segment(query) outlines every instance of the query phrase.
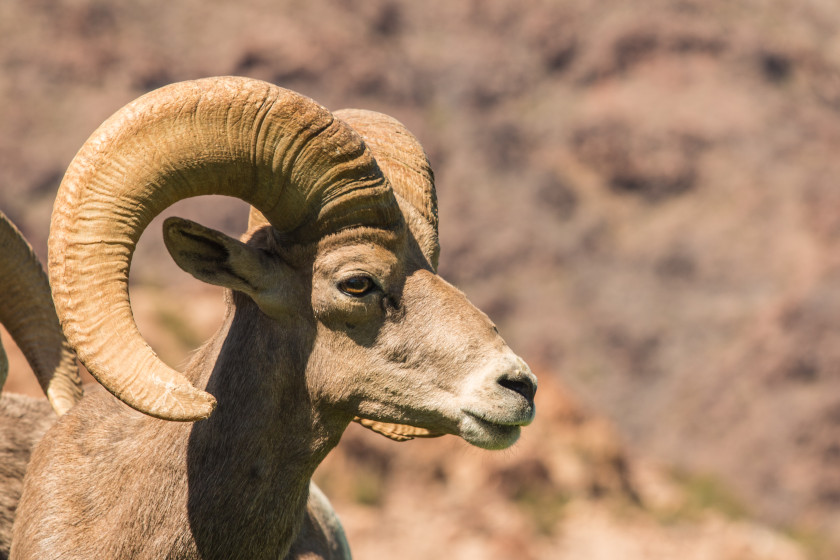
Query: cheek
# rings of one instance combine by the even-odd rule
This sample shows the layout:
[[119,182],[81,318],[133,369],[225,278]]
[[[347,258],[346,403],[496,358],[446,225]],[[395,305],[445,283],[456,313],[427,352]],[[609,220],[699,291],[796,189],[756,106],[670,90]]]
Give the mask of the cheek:
[[333,331],[352,331],[368,322],[369,313],[364,306],[348,302],[346,298],[336,297],[321,297],[317,301],[313,301],[313,310],[316,320]]
[[312,305],[313,313],[316,319],[320,322],[327,324],[338,320],[340,314],[339,303],[336,297],[325,290],[317,288],[313,290]]
[[320,322],[331,326],[338,321],[340,321],[342,315],[346,314],[348,310],[344,308],[338,292],[329,282],[324,279],[318,279],[313,282],[313,286],[311,294],[311,304],[315,318]]
[[308,359],[306,379],[312,394],[318,395],[318,399],[338,403],[365,397],[367,388],[375,385],[371,377],[371,362],[370,349],[361,346],[344,332],[335,330],[324,324],[318,324],[316,338],[318,343],[313,347]]

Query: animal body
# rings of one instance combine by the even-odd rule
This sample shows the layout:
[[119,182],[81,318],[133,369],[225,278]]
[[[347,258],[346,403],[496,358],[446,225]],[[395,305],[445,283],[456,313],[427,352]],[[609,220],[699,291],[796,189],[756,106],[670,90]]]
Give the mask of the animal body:
[[11,545],[13,523],[18,503],[22,492],[24,476],[34,446],[58,418],[46,399],[2,392],[0,396],[0,560],[7,560]]
[[[56,198],[50,237],[50,274],[56,306],[67,336],[82,361],[107,391],[90,392],[47,433],[32,456],[14,528],[12,558],[175,558],[182,559],[343,558],[349,555],[327,503],[309,486],[312,473],[353,419],[394,439],[452,434],[485,449],[510,447],[534,416],[535,376],[504,342],[491,321],[437,274],[437,213],[432,174],[420,144],[401,124],[382,114],[352,110],[332,113],[301,95],[255,80],[227,77],[172,84],[138,99],[114,115],[93,134],[71,164]],[[194,356],[182,374],[165,366],[141,339],[131,314],[127,285],[132,252],[144,228],[162,209],[184,198],[203,194],[235,195],[253,206],[248,232],[240,241],[187,220],[171,218],[164,223],[164,240],[175,262],[198,279],[226,287],[227,312],[221,328]]]
[[[23,485],[23,478],[32,448],[55,419],[73,405],[81,395],[80,379],[74,356],[62,333],[52,300],[48,280],[38,259],[23,235],[4,213],[0,212],[0,321],[7,329],[24,354],[50,401],[5,393],[0,396],[0,560],[7,559],[11,541],[12,523]],[[2,344],[0,344],[0,388],[5,381],[9,366]]]

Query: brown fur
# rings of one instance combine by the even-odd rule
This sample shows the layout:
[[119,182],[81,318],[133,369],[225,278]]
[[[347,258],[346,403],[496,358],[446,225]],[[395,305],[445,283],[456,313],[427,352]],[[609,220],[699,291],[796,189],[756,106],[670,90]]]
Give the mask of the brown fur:
[[[0,560],[7,560],[11,545],[13,521],[23,487],[24,476],[33,448],[43,435],[56,421],[57,417],[47,400],[14,394],[5,393],[0,396],[0,491]],[[332,508],[314,484],[310,491],[305,520],[288,557],[297,560],[346,558],[347,545],[340,524]]]
[[56,421],[56,416],[47,400],[12,394],[4,393],[0,395],[0,490],[0,556],[0,560],[7,560],[9,552],[12,534],[12,524],[19,499],[22,491],[24,474],[33,448],[47,430]]

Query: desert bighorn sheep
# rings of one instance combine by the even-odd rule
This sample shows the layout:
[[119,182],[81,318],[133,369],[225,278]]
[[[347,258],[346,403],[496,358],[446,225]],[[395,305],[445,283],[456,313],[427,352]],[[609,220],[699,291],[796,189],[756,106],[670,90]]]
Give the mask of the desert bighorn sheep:
[[[432,175],[421,146],[401,124],[386,116],[361,110],[331,113],[304,96],[259,81],[227,77],[173,84],[141,97],[112,116],[90,138],[70,165],[55,202],[49,245],[49,269],[58,313],[68,339],[94,377],[120,400],[93,390],[51,429],[33,453],[15,525],[11,556],[17,560],[52,558],[227,558],[342,557],[329,528],[314,522],[306,507],[311,475],[355,416],[374,428],[396,424],[424,435],[455,434],[480,447],[495,449],[511,446],[534,415],[535,376],[502,340],[491,321],[437,275],[437,214]],[[129,264],[139,235],[154,217],[178,199],[205,194],[237,196],[254,206],[245,243],[181,218],[164,222],[164,240],[175,262],[198,279],[226,287],[227,314],[221,327],[181,374],[165,366],[142,340],[132,318],[127,288]]]
[[[70,408],[81,395],[80,381],[74,355],[64,337],[54,308],[47,278],[38,259],[21,233],[4,214],[0,211],[0,321],[7,329],[26,357],[56,412],[61,414]],[[33,446],[56,418],[49,403],[42,399],[4,393],[0,395],[0,559],[8,558],[14,513],[22,490],[24,473]],[[8,364],[3,347],[0,343],[0,388],[5,382]]]

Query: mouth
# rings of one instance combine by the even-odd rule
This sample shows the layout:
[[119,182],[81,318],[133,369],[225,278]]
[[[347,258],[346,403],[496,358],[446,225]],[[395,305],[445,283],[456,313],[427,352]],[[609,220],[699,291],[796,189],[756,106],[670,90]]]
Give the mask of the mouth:
[[472,445],[486,450],[501,450],[511,446],[519,439],[521,428],[533,422],[535,410],[532,405],[513,414],[500,415],[477,411],[471,407],[462,408],[456,420],[446,422],[447,426],[425,427],[411,423],[396,423],[385,421],[378,421],[356,416],[353,420],[366,428],[395,441],[406,441],[416,438],[432,438],[450,434],[459,436]]
[[523,422],[507,422],[489,418],[468,410],[463,410],[464,415],[459,424],[459,435],[469,443],[481,448],[491,450],[500,450],[510,447],[518,440]]

